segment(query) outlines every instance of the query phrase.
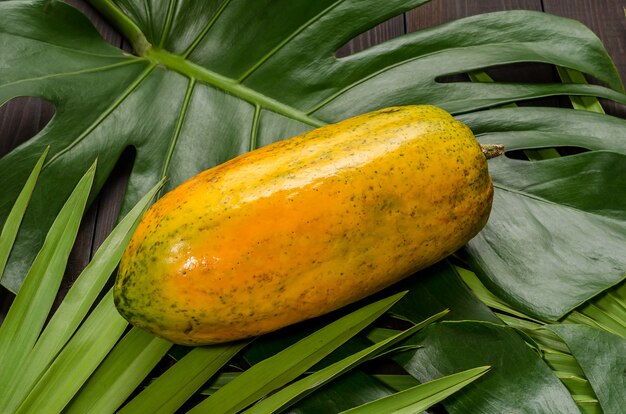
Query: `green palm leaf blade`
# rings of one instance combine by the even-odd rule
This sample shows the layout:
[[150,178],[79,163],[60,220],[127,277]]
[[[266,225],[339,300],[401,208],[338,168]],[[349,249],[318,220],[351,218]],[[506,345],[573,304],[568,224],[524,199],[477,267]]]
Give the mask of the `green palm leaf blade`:
[[256,364],[192,409],[189,413],[235,413],[245,408],[270,392],[282,386],[296,378],[374,321],[386,311],[404,295],[403,292],[367,305],[327,325],[275,355]]
[[[25,266],[41,241],[47,225],[45,212],[57,210],[70,189],[59,185],[59,177],[77,178],[86,160],[98,155],[101,164],[95,186],[98,191],[121,153],[130,145],[138,150],[122,211],[126,211],[153,185],[167,174],[170,188],[198,172],[255,147],[273,142],[322,124],[386,105],[431,103],[455,112],[466,112],[521,99],[558,94],[592,95],[626,102],[619,76],[600,42],[588,29],[574,21],[534,12],[505,12],[476,16],[403,36],[349,57],[337,59],[334,51],[355,35],[394,15],[427,2],[423,0],[364,1],[348,0],[252,2],[218,1],[177,3],[168,8],[142,1],[94,1],[134,43],[143,56],[132,56],[105,44],[81,14],[58,1],[1,2],[0,37],[9,36],[0,58],[0,103],[17,96],[38,96],[55,104],[56,116],[44,131],[0,160],[0,184],[13,199],[31,166],[32,153],[40,154],[44,146],[55,143],[41,179],[43,185],[33,194],[34,210],[28,212],[8,266],[12,269]],[[508,84],[442,83],[435,80],[442,76],[520,61],[537,61],[573,68],[605,82],[611,88],[582,84]],[[22,281],[13,276],[1,283],[15,291]],[[6,212],[0,199],[0,217]],[[27,57],[21,51],[33,51]]]
[[[26,277],[26,282],[20,290],[0,327],[0,364],[2,371],[0,378],[0,392],[5,393],[13,379],[21,370],[43,327],[54,300],[62,279],[67,261],[77,233],[94,177],[96,165],[94,162],[78,183],[51,227],[43,246],[32,265]],[[6,394],[2,399],[9,398]]]
[[437,314],[406,330],[381,341],[359,352],[353,354],[285,387],[264,399],[244,412],[248,414],[261,414],[269,412],[276,413],[280,412],[333,379],[361,363],[367,360],[379,355],[387,348],[397,343],[444,316],[448,312],[447,310]]
[[194,348],[173,366],[160,376],[144,390],[121,409],[118,413],[123,414],[146,413],[159,414],[174,413],[222,367],[232,359],[248,342],[240,340],[240,342]]
[[3,273],[21,223],[33,191],[49,149],[47,148],[40,157],[18,196],[5,221],[0,234],[0,280],[2,279]]
[[128,324],[115,310],[112,291],[109,291],[92,312],[85,322],[42,375],[25,399],[21,403],[16,412],[21,414],[40,412],[61,412],[113,347],[123,333]]
[[80,274],[49,321],[34,347],[28,355],[28,362],[13,380],[6,394],[11,396],[0,401],[0,412],[12,412],[30,391],[35,383],[63,347],[74,333],[92,306],[117,265],[126,246],[140,218],[162,186],[162,181],[150,190],[140,201],[120,222],[102,244],[91,261]]
[[376,414],[386,412],[390,413],[405,414],[417,413],[422,411],[443,400],[467,385],[476,380],[486,373],[490,367],[479,367],[453,374],[421,384],[398,393],[342,412],[346,414]]
[[[358,366],[302,399],[288,409],[288,413],[327,412],[337,412],[389,395],[393,393],[391,389],[363,371]],[[242,356],[249,364],[254,365],[274,355],[307,336],[336,319],[335,314],[330,314],[302,324],[294,325],[273,333],[268,334],[256,339]],[[308,370],[315,372],[343,359],[360,352],[371,345],[370,341],[364,337],[374,328],[369,328],[360,334],[350,339]],[[350,309],[349,308],[336,312],[342,315],[347,314]]]
[[[63,412],[80,414],[85,413],[104,413],[115,412],[146,377],[149,373],[166,354],[172,343],[152,335],[140,329],[133,327],[114,347],[85,383],[78,393]],[[116,312],[115,308],[111,305],[112,312]],[[117,313],[117,318],[124,320]]]
[[431,325],[410,339],[422,347],[417,351],[398,355],[395,359],[412,375],[422,383],[472,367],[488,365],[492,367],[490,373],[479,381],[472,383],[442,402],[449,413],[490,413],[519,412],[562,413],[578,413],[579,411],[569,392],[550,369],[513,329],[487,322],[469,321],[450,321]]
[[288,408],[285,412],[291,414],[324,413],[336,413],[372,401],[394,394],[394,390],[381,383],[370,375],[366,374],[363,370],[356,368],[346,373],[299,401],[294,405]]
[[[576,96],[571,96],[570,100],[574,109],[583,110],[600,113],[605,113],[604,109],[598,100],[594,97]],[[580,72],[570,69],[557,66],[556,68],[560,78],[565,83],[587,83],[585,76]]]
[[556,333],[567,345],[583,371],[591,386],[594,390],[603,412],[607,414],[622,413],[626,404],[626,380],[624,374],[626,370],[626,339],[620,337],[589,326],[572,324],[562,324],[560,325],[550,325],[546,327]]

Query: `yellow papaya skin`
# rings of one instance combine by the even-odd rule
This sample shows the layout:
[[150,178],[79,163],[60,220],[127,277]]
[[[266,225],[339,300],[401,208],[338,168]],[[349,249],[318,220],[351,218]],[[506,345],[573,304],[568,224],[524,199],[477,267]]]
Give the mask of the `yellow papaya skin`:
[[114,289],[116,308],[132,324],[178,344],[195,345],[218,343],[260,335],[328,312],[368,296],[451,254],[479,232],[486,222],[491,208],[493,191],[485,157],[470,129],[441,109],[431,106],[406,106],[388,108],[348,119],[253,151],[201,173],[166,194],[146,212],[122,258]]

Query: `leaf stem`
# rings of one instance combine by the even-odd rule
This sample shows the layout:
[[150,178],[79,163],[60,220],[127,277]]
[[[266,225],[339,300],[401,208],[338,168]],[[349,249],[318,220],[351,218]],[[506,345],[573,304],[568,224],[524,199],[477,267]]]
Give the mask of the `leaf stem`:
[[326,125],[326,123],[316,118],[312,117],[297,109],[285,104],[246,86],[239,83],[235,80],[222,75],[187,60],[183,57],[158,48],[150,48],[145,52],[145,57],[151,60],[153,63],[164,66],[169,69],[221,89],[231,94],[260,107],[277,113],[301,122],[316,127]]
[[132,46],[134,51],[140,56],[144,56],[151,47],[152,46],[138,26],[111,0],[89,0],[90,4],[109,19],[122,34],[128,39]]

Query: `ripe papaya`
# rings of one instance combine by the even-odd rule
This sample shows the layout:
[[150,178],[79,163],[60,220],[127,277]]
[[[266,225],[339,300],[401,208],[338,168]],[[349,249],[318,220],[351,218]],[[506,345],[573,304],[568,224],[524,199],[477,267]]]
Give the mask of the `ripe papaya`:
[[166,194],[149,209],[138,226],[121,260],[114,290],[116,308],[131,323],[178,344],[199,345],[229,341],[263,334],[328,312],[372,294],[451,254],[479,232],[487,221],[494,195],[485,155],[469,128],[441,109],[431,106],[391,107],[348,119],[247,153],[201,173]]

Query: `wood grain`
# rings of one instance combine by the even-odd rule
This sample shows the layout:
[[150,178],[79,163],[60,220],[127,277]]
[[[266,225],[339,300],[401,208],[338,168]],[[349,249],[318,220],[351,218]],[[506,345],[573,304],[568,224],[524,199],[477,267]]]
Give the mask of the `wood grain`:
[[366,32],[359,35],[351,40],[339,49],[336,54],[337,57],[343,57],[366,49],[382,42],[401,35],[406,32],[405,21],[405,14],[391,18]]
[[[542,11],[542,5],[541,0],[483,0],[479,1],[467,0],[440,0],[431,2],[407,14],[407,28],[409,32],[420,30],[465,17],[486,13],[508,10],[527,10]],[[522,63],[484,69],[494,80],[501,82],[557,82],[558,78],[555,69],[549,65],[539,64]],[[530,102],[522,102],[518,105],[568,106],[570,101],[556,97],[549,97],[534,100]],[[469,81],[468,77],[461,75],[445,78],[450,81]]]
[[[591,29],[602,41],[617,67],[623,81],[626,81],[626,0],[598,0],[594,1],[586,0],[543,0],[544,8],[546,12],[561,16],[572,18],[581,22]],[[626,119],[626,107],[613,102],[602,100],[603,106],[607,113]]]
[[541,11],[542,7],[541,0],[482,0],[478,1],[474,0],[435,0],[407,13],[407,30],[410,32],[430,27],[461,18],[478,14],[506,10],[534,10]]

